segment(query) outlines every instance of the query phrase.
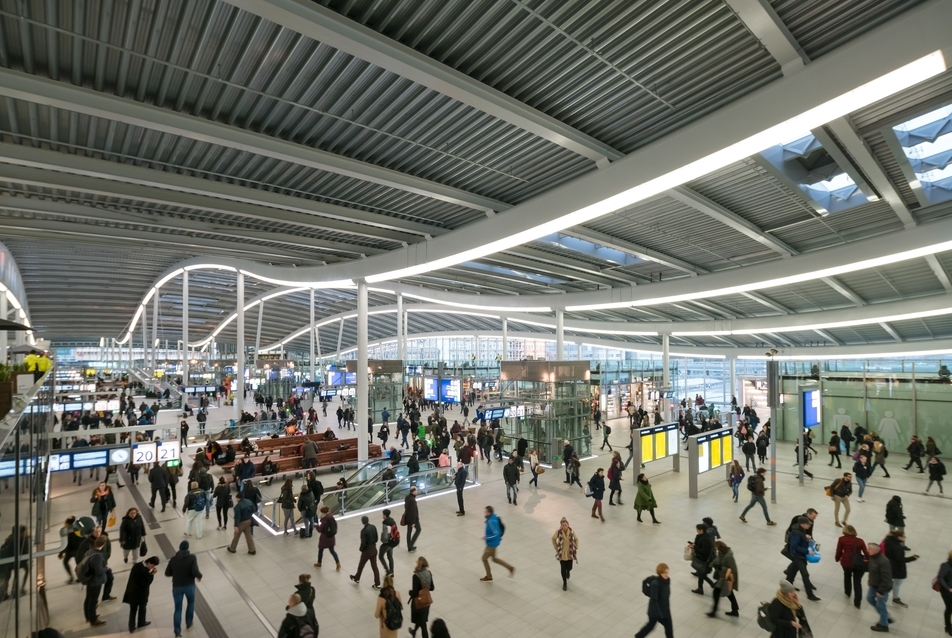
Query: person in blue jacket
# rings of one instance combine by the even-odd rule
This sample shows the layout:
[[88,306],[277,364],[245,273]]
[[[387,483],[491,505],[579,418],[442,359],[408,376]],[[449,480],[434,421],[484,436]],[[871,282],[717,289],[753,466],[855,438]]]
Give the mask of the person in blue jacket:
[[603,523],[605,520],[602,511],[602,503],[605,491],[604,468],[598,468],[596,472],[591,478],[588,483],[592,493],[591,495],[594,501],[591,512],[591,518],[600,518]]
[[815,602],[821,599],[814,594],[815,588],[810,580],[807,568],[807,556],[810,550],[808,531],[812,525],[812,521],[805,516],[798,518],[798,525],[791,531],[788,543],[788,547],[791,563],[785,571],[786,580],[792,584],[797,573],[800,573],[808,599]]
[[485,511],[485,517],[486,521],[484,538],[486,543],[486,547],[482,556],[482,560],[487,575],[479,580],[485,582],[491,582],[493,578],[489,562],[491,560],[495,563],[506,567],[510,573],[510,577],[514,575],[515,568],[504,561],[496,557],[496,552],[504,533],[504,528],[500,520],[491,506],[486,506]]

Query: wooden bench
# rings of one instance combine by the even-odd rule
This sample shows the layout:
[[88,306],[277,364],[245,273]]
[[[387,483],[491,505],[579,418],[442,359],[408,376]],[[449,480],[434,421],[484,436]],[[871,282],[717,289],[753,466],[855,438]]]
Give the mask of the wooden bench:
[[[339,451],[336,447],[319,452],[316,459],[316,468],[306,468],[311,469],[356,462],[358,455],[356,444],[356,439],[348,439],[343,442],[349,445],[347,449]],[[267,476],[269,477],[294,472],[304,471],[303,462],[303,456],[295,454],[270,459],[279,467],[276,473]],[[369,458],[377,458],[383,455],[382,447],[375,444],[368,447]],[[233,464],[224,466],[217,466],[226,471],[225,478],[227,483],[234,483]],[[263,459],[255,462],[256,474],[254,478],[259,479],[263,477],[262,470]],[[340,444],[340,441],[328,441],[327,444]]]

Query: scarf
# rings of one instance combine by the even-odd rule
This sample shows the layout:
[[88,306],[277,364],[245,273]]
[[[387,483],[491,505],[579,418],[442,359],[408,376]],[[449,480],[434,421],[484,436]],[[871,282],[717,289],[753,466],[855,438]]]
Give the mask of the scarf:
[[798,611],[802,608],[799,604],[790,599],[788,595],[784,593],[779,589],[776,594],[778,600],[785,606],[790,609],[793,613],[795,618],[799,617],[798,616]]
[[577,539],[572,529],[570,527],[567,531],[563,531],[560,527],[556,542],[556,556],[557,560],[561,560],[563,555],[564,543],[567,535],[569,540],[569,550],[571,560],[578,562],[577,555]]

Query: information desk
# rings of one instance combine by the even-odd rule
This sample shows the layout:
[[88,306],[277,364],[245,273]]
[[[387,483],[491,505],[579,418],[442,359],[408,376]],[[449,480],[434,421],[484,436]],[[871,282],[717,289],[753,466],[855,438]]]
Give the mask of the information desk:
[[706,432],[688,437],[689,479],[689,497],[698,499],[698,478],[701,474],[724,467],[725,475],[729,474],[729,468],[733,459],[733,427],[727,427]]
[[[673,459],[673,468],[674,472],[680,472],[680,451],[679,444],[680,434],[677,423],[667,423],[659,425],[636,429],[632,430],[632,459],[645,463],[664,459],[669,457]],[[632,484],[636,485],[639,472],[635,470],[632,474]]]

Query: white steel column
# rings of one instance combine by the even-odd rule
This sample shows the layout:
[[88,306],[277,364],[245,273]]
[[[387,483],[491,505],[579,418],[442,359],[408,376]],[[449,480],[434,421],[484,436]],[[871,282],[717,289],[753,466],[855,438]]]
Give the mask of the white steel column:
[[237,341],[236,364],[236,381],[235,392],[237,411],[240,416],[244,408],[245,370],[245,312],[244,308],[245,304],[245,285],[244,274],[239,272],[237,276],[237,301],[236,305],[237,319],[236,328],[237,332],[236,343]]
[[[314,331],[315,319],[315,311],[314,307],[315,299],[315,291],[311,287],[310,292],[309,317],[309,324],[310,328],[308,332],[310,336],[309,363],[309,379],[313,384],[316,380],[315,349],[316,336]],[[315,388],[311,393],[317,393]]]
[[583,358],[583,345],[580,341],[578,344],[577,342],[577,360],[582,362]]
[[[671,383],[670,374],[670,347],[668,334],[662,334],[662,364],[663,368],[662,377],[662,386],[666,391],[670,392]],[[673,417],[669,408],[671,404],[671,400],[666,398],[663,403],[663,408],[662,413],[666,421],[672,419]]]
[[[7,359],[8,337],[8,332],[5,330],[0,330],[0,363],[4,363]],[[8,320],[9,309],[8,306],[8,301],[5,290],[4,292],[0,292],[0,319],[4,320]]]
[[344,320],[345,319],[341,318],[339,324],[339,330],[336,356],[336,360],[339,361],[341,357],[342,339],[344,324]]
[[408,352],[409,328],[409,324],[408,320],[409,314],[406,308],[404,308],[402,317],[403,325],[403,329],[402,331],[403,335],[404,355],[405,360]]
[[[736,357],[732,355],[729,359],[729,364],[730,368],[729,372],[730,394],[731,397],[736,396]],[[734,426],[736,418],[736,413],[729,404],[730,414],[729,424]],[[731,399],[727,397],[726,401],[729,403]]]
[[148,370],[148,351],[147,347],[148,339],[147,316],[148,310],[148,304],[144,304],[141,319],[141,334],[143,354],[142,369],[146,371]]
[[556,360],[560,361],[564,360],[564,312],[561,308],[556,311]]
[[369,457],[369,451],[367,435],[365,428],[369,414],[368,379],[368,305],[367,284],[365,280],[359,278],[358,283],[357,308],[357,365],[356,370],[357,392],[357,411],[355,416],[358,442],[358,461],[367,461]]
[[188,340],[189,302],[188,279],[188,271],[184,270],[182,276],[182,339],[183,343],[182,356],[182,364],[183,372],[182,377],[184,385],[188,386],[188,369],[189,365],[188,358]]
[[502,352],[501,359],[504,361],[508,360],[508,321],[506,317],[502,317]]
[[397,360],[405,360],[405,346],[403,330],[403,326],[404,322],[403,317],[403,297],[402,293],[397,293],[397,320],[396,324],[397,328],[396,332],[397,346]]
[[154,375],[154,371],[157,366],[157,343],[158,339],[157,326],[159,311],[159,298],[160,290],[156,289],[153,299],[152,324],[152,338],[150,343],[151,359],[151,367],[148,371],[151,379]]
[[260,341],[263,313],[264,303],[263,301],[259,303],[259,310],[257,324],[255,344],[253,368],[257,368],[257,361],[260,355]]

